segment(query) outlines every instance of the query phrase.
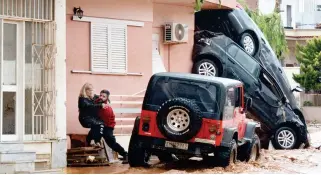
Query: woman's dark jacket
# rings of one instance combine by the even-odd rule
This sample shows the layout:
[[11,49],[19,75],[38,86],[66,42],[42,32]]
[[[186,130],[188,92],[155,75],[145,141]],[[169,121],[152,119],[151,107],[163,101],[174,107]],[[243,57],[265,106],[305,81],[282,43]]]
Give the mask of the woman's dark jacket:
[[102,108],[102,107],[101,103],[97,104],[94,103],[94,101],[99,97],[97,96],[96,96],[92,99],[81,97],[80,96],[78,100],[79,116],[79,120],[82,126],[86,128],[90,128],[94,125],[99,125],[103,124],[103,122],[98,116],[98,109]]

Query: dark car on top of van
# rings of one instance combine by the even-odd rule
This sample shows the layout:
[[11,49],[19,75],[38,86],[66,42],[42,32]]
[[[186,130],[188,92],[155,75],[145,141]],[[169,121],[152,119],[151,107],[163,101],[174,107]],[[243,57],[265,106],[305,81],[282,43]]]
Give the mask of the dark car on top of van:
[[201,67],[208,68],[208,70],[214,69],[215,71],[214,75],[208,71],[204,70],[204,75],[229,78],[238,80],[243,82],[245,87],[245,96],[248,98],[252,98],[253,104],[249,111],[252,114],[248,116],[261,122],[262,127],[260,132],[258,132],[262,144],[262,148],[267,148],[270,138],[272,141],[273,146],[277,149],[290,149],[299,148],[302,143],[307,144],[308,142],[307,130],[306,126],[295,113],[288,101],[285,94],[277,81],[262,64],[261,64],[247,53],[236,43],[228,37],[223,34],[219,34],[208,31],[200,31],[195,33],[193,54],[194,68]]
[[[287,98],[288,102],[295,114],[297,114],[303,123],[306,125],[304,116],[298,105],[293,92],[300,92],[303,90],[299,87],[292,88],[288,80],[284,70],[280,62],[271,47],[268,41],[262,32],[242,7],[238,6],[236,8],[232,9],[205,10],[195,13],[195,29],[200,31],[201,30],[206,30],[217,33],[222,33],[233,40],[233,41],[239,45],[249,54],[254,58],[273,76]],[[205,64],[200,64],[199,62],[194,62],[193,72],[200,74],[206,74],[201,70],[207,68],[201,67]],[[211,70],[207,70],[208,74],[213,74],[213,69]],[[208,66],[216,66],[207,61],[207,63]],[[217,72],[221,70],[215,70]],[[194,60],[198,61],[198,59]]]

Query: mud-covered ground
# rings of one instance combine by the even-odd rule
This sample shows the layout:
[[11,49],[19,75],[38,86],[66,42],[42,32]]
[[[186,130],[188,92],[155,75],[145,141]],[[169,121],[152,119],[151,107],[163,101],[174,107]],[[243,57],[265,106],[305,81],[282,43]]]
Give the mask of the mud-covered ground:
[[321,150],[315,148],[321,145],[321,129],[320,125],[310,125],[309,128],[311,136],[312,147],[308,149],[292,150],[261,150],[261,157],[259,161],[250,163],[238,162],[236,164],[226,168],[218,167],[207,165],[201,160],[196,160],[180,161],[168,164],[160,164],[155,156],[152,161],[152,166],[149,168],[130,168],[129,165],[124,165],[120,163],[114,163],[107,167],[69,168],[66,169],[66,173],[77,173],[81,174],[86,173],[90,174],[99,173],[110,174],[108,173],[127,174],[176,174],[199,173],[203,174],[222,173],[306,173],[321,172]]

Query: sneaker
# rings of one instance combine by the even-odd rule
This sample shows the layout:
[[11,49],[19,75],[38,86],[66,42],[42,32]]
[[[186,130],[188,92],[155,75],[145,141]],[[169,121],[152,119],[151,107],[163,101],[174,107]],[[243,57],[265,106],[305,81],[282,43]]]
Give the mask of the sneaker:
[[101,148],[103,148],[101,144],[98,142],[97,144],[96,142],[96,147]]
[[90,142],[90,146],[95,147],[97,146],[94,140],[91,140]]

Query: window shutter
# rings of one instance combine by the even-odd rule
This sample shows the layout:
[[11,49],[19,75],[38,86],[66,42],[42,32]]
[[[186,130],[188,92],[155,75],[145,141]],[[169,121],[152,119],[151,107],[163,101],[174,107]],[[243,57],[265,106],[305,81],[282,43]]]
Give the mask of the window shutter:
[[97,72],[106,72],[119,73],[123,73],[127,72],[127,25],[101,24],[103,23],[92,23],[91,28],[91,54],[92,71]]
[[111,64],[111,68],[112,72],[116,72],[123,73],[127,72],[127,26],[125,25],[110,25],[110,31],[111,29],[110,36],[110,48]]
[[99,72],[108,72],[109,62],[109,53],[108,55],[109,50],[108,46],[109,42],[108,31],[108,25],[104,24],[101,24],[91,23],[91,65],[92,71]]

